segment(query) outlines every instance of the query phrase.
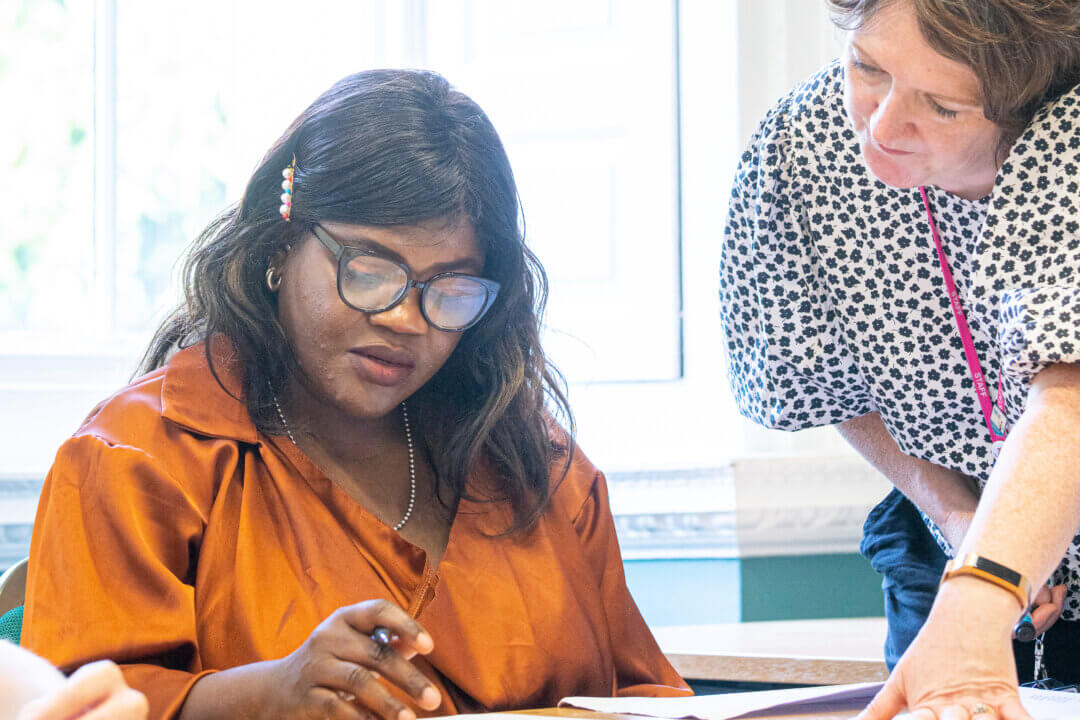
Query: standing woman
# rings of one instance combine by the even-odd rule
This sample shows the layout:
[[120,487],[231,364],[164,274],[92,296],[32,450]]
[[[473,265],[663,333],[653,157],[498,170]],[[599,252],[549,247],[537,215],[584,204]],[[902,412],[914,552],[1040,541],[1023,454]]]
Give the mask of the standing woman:
[[311,718],[409,720],[426,715],[554,706],[564,695],[690,694],[664,657],[627,591],[604,479],[550,415],[569,412],[538,339],[547,279],[523,240],[514,176],[496,131],[478,105],[434,73],[385,70],[352,74],[331,87],[296,119],[255,170],[240,204],[226,211],[196,242],[186,266],[186,300],[155,337],[146,356],[147,373],[100,404],[60,450],[43,489],[31,544],[23,643],[66,671],[104,657],[119,664],[128,684],[146,694],[152,719]]
[[[837,24],[849,31],[844,58],[805,81],[771,110],[752,139],[735,177],[721,266],[721,300],[732,386],[742,413],[765,426],[789,430],[832,424],[899,489],[868,517],[863,549],[883,574],[890,628],[887,649],[895,669],[867,716],[884,719],[908,706],[946,717],[1027,717],[1016,700],[1017,665],[1025,682],[1038,672],[1071,682],[1080,680],[1080,432],[1080,91],[1080,6],[1073,0],[829,0]],[[1011,630],[1029,604],[1044,641],[1018,646],[1014,663]],[[930,533],[910,522],[914,512],[901,493],[921,509]],[[938,544],[956,558],[938,589],[945,558]]]

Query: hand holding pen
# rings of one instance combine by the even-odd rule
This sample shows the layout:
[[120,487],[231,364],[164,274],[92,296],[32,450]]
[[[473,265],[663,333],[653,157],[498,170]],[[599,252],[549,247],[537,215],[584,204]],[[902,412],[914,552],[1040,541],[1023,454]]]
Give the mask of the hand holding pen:
[[1066,587],[1062,585],[1053,586],[1043,585],[1033,599],[1031,606],[1014,628],[1013,637],[1022,642],[1029,642],[1049,629],[1058,619],[1062,612]]
[[386,600],[369,600],[340,608],[327,617],[293,653],[281,659],[257,664],[266,673],[260,685],[266,691],[259,699],[259,717],[346,717],[373,720],[417,720],[418,710],[435,711],[442,703],[441,693],[411,660],[418,655],[429,654],[434,648],[434,641],[424,627],[402,609]]

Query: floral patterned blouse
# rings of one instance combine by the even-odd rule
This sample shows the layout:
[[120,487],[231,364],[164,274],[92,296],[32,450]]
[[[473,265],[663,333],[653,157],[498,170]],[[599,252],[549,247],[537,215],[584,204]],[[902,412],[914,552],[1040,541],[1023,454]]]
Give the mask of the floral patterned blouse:
[[[903,452],[970,475],[985,485],[992,467],[991,439],[975,392],[918,188],[893,190],[867,171],[843,106],[844,68],[836,61],[794,89],[767,114],[742,157],[735,178],[723,243],[720,298],[730,382],[741,413],[763,426],[787,430],[835,424],[876,410]],[[974,202],[931,187],[926,190],[992,399],[1000,379],[1009,428],[1023,413],[1032,377],[1050,364],[1080,360],[1080,94],[1078,87],[1042,109],[1012,148],[988,197]],[[1076,535],[1053,579],[1069,587],[1063,618],[1080,620],[1080,534]],[[947,553],[949,546],[928,521]]]

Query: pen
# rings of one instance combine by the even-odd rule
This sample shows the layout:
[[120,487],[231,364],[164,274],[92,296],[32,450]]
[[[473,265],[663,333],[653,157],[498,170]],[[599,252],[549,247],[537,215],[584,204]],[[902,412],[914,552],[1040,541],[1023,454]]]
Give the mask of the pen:
[[[1029,606],[1022,617],[1013,628],[1013,638],[1021,642],[1030,642],[1035,639],[1036,630],[1031,617],[1031,610],[1033,606]],[[1052,580],[1047,580],[1047,587],[1052,587]]]
[[1013,638],[1021,642],[1030,642],[1034,639],[1036,634],[1035,627],[1032,621],[1029,607],[1029,609],[1015,626],[1013,632]]

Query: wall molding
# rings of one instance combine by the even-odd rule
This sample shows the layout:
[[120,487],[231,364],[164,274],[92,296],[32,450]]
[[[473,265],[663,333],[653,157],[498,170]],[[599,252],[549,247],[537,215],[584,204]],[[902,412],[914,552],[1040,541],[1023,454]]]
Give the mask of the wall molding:
[[740,557],[788,555],[813,555],[857,552],[865,519],[869,512],[891,489],[890,483],[864,460],[854,454],[846,456],[773,458],[745,458],[732,463],[736,481],[737,533]]
[[[616,526],[624,559],[732,558],[857,553],[863,522],[870,509],[888,493],[890,484],[861,458],[853,455],[739,458],[729,466],[710,470],[615,473],[609,477]],[[648,502],[662,505],[650,510]]]
[[[814,555],[857,552],[863,522],[870,509],[885,496],[890,487],[887,481],[858,456],[822,456],[741,458],[719,468],[618,472],[607,474],[610,500],[624,560],[752,557]],[[0,475],[0,568],[28,554],[31,526],[43,480],[29,475]]]

